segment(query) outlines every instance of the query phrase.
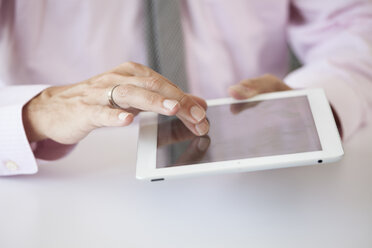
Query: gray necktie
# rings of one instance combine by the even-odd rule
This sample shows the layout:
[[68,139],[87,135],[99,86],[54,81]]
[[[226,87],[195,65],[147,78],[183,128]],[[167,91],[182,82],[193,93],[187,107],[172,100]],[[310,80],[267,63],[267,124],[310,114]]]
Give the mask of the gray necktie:
[[179,0],[144,0],[145,6],[146,31],[148,62],[150,67],[161,74],[180,87],[184,91],[188,91],[185,67],[185,61],[183,45],[183,35],[180,17]]
[[[186,74],[185,69],[185,60],[183,46],[183,35],[180,17],[179,0],[144,0],[146,27],[146,34],[148,62],[150,67],[164,76],[174,83],[184,91],[188,91]],[[171,146],[164,150],[158,151],[165,154],[164,156],[172,161],[176,161],[189,145],[181,143],[176,147]],[[162,118],[160,115],[160,121]]]

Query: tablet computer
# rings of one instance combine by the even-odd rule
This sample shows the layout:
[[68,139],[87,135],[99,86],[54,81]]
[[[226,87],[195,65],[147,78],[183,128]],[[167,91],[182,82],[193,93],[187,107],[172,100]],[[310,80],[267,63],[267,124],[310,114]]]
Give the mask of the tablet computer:
[[322,89],[306,89],[262,94],[246,100],[235,100],[231,98],[208,100],[207,118],[210,124],[209,134],[201,137],[193,135],[176,117],[170,117],[148,112],[141,113],[138,146],[136,178],[146,180],[159,181],[164,179],[206,174],[234,172],[242,172],[308,165],[322,164],[336,161],[342,157],[343,153],[341,141],[330,106]]

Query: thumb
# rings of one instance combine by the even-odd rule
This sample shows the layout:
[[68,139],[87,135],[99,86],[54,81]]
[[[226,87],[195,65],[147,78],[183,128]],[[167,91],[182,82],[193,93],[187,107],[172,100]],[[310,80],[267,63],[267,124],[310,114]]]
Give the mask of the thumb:
[[230,95],[237,99],[245,99],[250,98],[258,94],[265,93],[280,91],[291,90],[291,88],[278,78],[271,75],[267,74],[260,77],[249,79],[244,80],[237,84],[232,86],[228,90]]

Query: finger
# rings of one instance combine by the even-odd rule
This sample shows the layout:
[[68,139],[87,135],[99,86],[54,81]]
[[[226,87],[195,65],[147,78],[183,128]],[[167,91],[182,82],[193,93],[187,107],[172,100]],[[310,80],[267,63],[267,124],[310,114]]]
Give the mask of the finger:
[[[124,84],[131,84],[136,86],[145,88],[152,91],[162,94],[165,96],[172,96],[177,99],[183,97],[185,93],[180,90],[176,85],[160,75],[159,76],[147,77],[138,77],[134,76],[130,77],[125,77],[121,82]],[[195,102],[200,105],[203,109],[207,110],[207,104],[205,100],[199,97],[189,94],[185,94],[189,97]]]
[[240,83],[244,86],[253,89],[255,89],[259,94],[264,93],[280,91],[290,90],[291,88],[278,78],[274,76],[269,74],[268,74],[263,75],[263,76],[247,80],[244,80]]
[[84,95],[84,103],[91,105],[109,105],[108,97],[108,93],[117,85],[126,84],[126,77],[115,73],[106,73],[97,76],[89,80],[87,84],[83,84],[80,90]]
[[200,124],[204,122],[206,118],[206,114],[205,109],[201,106],[189,96],[184,94],[183,98],[179,99],[179,100],[181,107],[179,111],[177,113],[177,117],[178,117],[183,120],[185,120],[191,123],[196,124]]
[[210,125],[207,119],[204,119],[201,123],[195,124],[190,122],[182,117],[179,117],[180,119],[189,130],[193,133],[198,136],[202,136],[208,133]]
[[210,139],[207,135],[202,137],[197,137],[190,143],[185,152],[180,155],[176,162],[178,164],[185,164],[196,163],[200,161],[203,158],[207,151],[209,147],[210,143]]
[[95,127],[104,127],[113,126],[111,127],[120,126],[126,126],[132,123],[134,117],[133,114],[127,112],[121,109],[115,109],[107,107],[101,106],[96,106],[91,108],[92,109],[91,120],[90,118],[91,124]]
[[237,99],[244,99],[252,97],[258,94],[271,92],[288,90],[292,89],[278,78],[271,75],[267,74],[260,77],[255,78],[246,80],[244,80],[238,84],[231,86],[228,91],[231,96]]
[[[176,112],[177,112],[177,116],[189,122],[197,124],[198,123],[204,127],[205,123],[201,124],[206,117],[205,109],[198,104],[193,98],[187,95],[170,81],[162,76],[151,69],[138,63],[129,62],[123,64],[111,71],[117,73],[123,73],[121,74],[129,73],[137,77],[152,77],[147,79],[139,78],[132,78],[132,83],[136,86],[145,88],[149,90],[157,92],[170,100],[173,99],[179,102],[179,107]],[[122,107],[126,107],[125,105]]]
[[141,112],[141,110],[134,108],[130,107],[130,108],[124,110],[127,112],[133,114],[134,118],[135,117]]
[[187,94],[197,103],[205,110],[207,110],[207,104],[205,100],[201,98],[194,95]]
[[191,139],[196,136],[185,126],[185,125],[181,120],[177,119],[172,119],[174,120],[164,122],[159,124],[158,129],[158,147],[166,145],[180,142],[185,141]]
[[233,98],[240,100],[250,98],[260,93],[255,89],[244,85],[240,84],[232,85],[234,86],[229,87],[228,92]]
[[131,84],[140,87],[162,94],[166,96],[172,96],[176,98],[181,96],[185,94],[177,87],[177,86],[167,79],[161,76],[161,75],[158,75],[154,76],[150,76],[146,77],[136,76],[125,77],[122,83],[127,84]]
[[166,115],[175,115],[180,108],[180,103],[173,99],[167,99],[163,96],[155,92],[150,91],[140,87],[135,86],[130,84],[121,85],[116,88],[113,93],[113,98],[116,104],[123,108],[127,108],[131,107],[147,111],[150,111]]
[[178,112],[177,116],[181,116],[189,121],[194,123],[198,123],[202,122],[205,118],[205,111],[194,99],[187,95],[181,90],[173,83],[158,73],[147,67],[143,65],[137,63],[131,62],[127,62],[113,69],[112,72],[113,72],[125,75],[129,73],[137,77],[152,77],[147,79],[133,78],[133,82],[136,86],[145,88],[159,93],[163,95],[167,98],[177,100],[180,104],[180,109]]
[[156,92],[160,94],[170,95],[170,96],[174,95],[173,91],[166,88],[178,89],[176,90],[180,90],[173,86],[168,82],[159,77],[138,77],[130,75],[128,76],[124,76],[115,72],[110,72],[105,74],[100,75],[92,79],[93,84],[89,84],[89,94],[86,95],[90,104],[95,104],[106,105],[108,102],[108,94],[115,86],[119,85],[123,85],[123,86],[128,84],[144,88],[148,90]]
[[110,71],[113,72],[118,73],[124,75],[129,75],[141,77],[148,77],[157,75],[158,73],[155,72],[155,71],[148,67],[138,63],[132,62],[126,62],[122,64],[121,64]]
[[[113,72],[106,72],[108,73],[101,74],[89,80],[92,82],[94,87],[93,88],[101,89],[105,88],[119,84],[123,84],[126,83],[126,79],[133,77],[130,75],[124,75]],[[92,85],[92,84],[90,85],[91,87]]]
[[199,123],[204,120],[206,115],[205,111],[207,103],[202,99],[185,93],[168,80],[163,77],[159,75],[155,77],[134,77],[127,79],[126,83],[152,91],[156,92],[164,96],[165,98],[177,100],[180,104],[180,108],[178,112],[177,111],[177,116],[182,117],[190,122],[195,123]]

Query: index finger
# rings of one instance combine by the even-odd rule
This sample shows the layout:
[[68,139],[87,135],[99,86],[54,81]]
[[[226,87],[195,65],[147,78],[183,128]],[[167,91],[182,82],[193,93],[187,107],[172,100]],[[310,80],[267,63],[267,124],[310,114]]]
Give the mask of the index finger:
[[134,76],[128,78],[127,82],[136,86],[145,88],[152,91],[156,92],[162,95],[168,99],[173,99],[178,101],[180,105],[180,108],[176,115],[190,122],[195,124],[200,123],[205,119],[206,115],[204,108],[196,101],[189,95],[184,92],[173,83],[169,80],[158,73],[147,67],[143,65],[131,62],[129,62],[115,68],[112,72],[122,74],[130,74]]

